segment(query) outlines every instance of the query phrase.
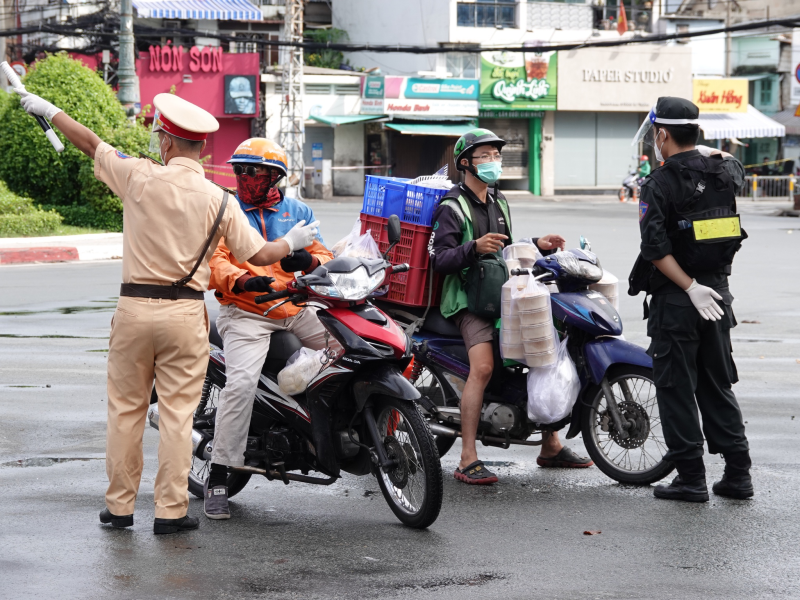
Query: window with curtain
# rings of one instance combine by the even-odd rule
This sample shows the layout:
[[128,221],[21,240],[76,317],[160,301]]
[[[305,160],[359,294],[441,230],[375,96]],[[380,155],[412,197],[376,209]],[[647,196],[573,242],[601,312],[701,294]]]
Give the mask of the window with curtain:
[[480,77],[479,68],[479,55],[475,54],[453,53],[448,53],[446,60],[446,70],[453,77],[457,78],[476,79]]

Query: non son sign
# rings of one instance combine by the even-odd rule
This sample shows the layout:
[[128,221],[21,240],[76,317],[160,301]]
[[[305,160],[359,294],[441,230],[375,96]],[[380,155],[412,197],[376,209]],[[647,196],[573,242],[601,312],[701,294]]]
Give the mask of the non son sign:
[[220,72],[222,68],[222,47],[191,47],[187,53],[183,46],[166,45],[161,47],[157,46],[149,46],[150,61],[149,66],[149,71],[178,72],[184,71],[184,58],[188,58],[188,67],[191,72]]

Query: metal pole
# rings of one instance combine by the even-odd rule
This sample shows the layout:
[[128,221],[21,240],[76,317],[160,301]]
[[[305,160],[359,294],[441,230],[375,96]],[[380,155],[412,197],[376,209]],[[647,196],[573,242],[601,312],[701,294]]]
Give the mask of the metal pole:
[[121,0],[120,13],[119,58],[118,78],[119,84],[118,99],[128,113],[129,118],[136,114],[140,99],[138,78],[135,71],[133,24],[133,11],[132,0]]
[[[732,50],[731,37],[731,32],[726,30],[725,39],[725,73],[726,77],[731,77],[731,62],[732,64],[731,55]],[[726,28],[730,28],[731,8],[732,0],[726,0],[726,17],[725,24]]]

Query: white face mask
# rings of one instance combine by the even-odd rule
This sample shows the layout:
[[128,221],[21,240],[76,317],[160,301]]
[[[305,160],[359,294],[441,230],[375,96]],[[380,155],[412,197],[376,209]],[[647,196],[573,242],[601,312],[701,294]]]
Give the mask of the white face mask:
[[654,149],[655,157],[658,162],[664,162],[664,159],[661,150],[666,140],[666,135],[664,136],[665,138],[659,147],[658,142],[658,136],[665,130],[661,129],[658,133],[654,142]]
[[165,159],[166,155],[164,151],[163,150],[163,141],[167,139],[167,136],[165,135],[159,147],[159,153],[161,160],[162,164],[166,165],[166,161]]

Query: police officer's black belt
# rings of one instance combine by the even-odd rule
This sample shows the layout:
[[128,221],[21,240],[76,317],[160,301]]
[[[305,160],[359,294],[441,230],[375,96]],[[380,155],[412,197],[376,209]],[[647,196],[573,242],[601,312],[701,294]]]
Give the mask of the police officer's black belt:
[[179,299],[204,300],[204,293],[185,286],[180,287],[169,285],[129,284],[122,283],[120,289],[120,296],[143,298],[164,299],[176,300]]

